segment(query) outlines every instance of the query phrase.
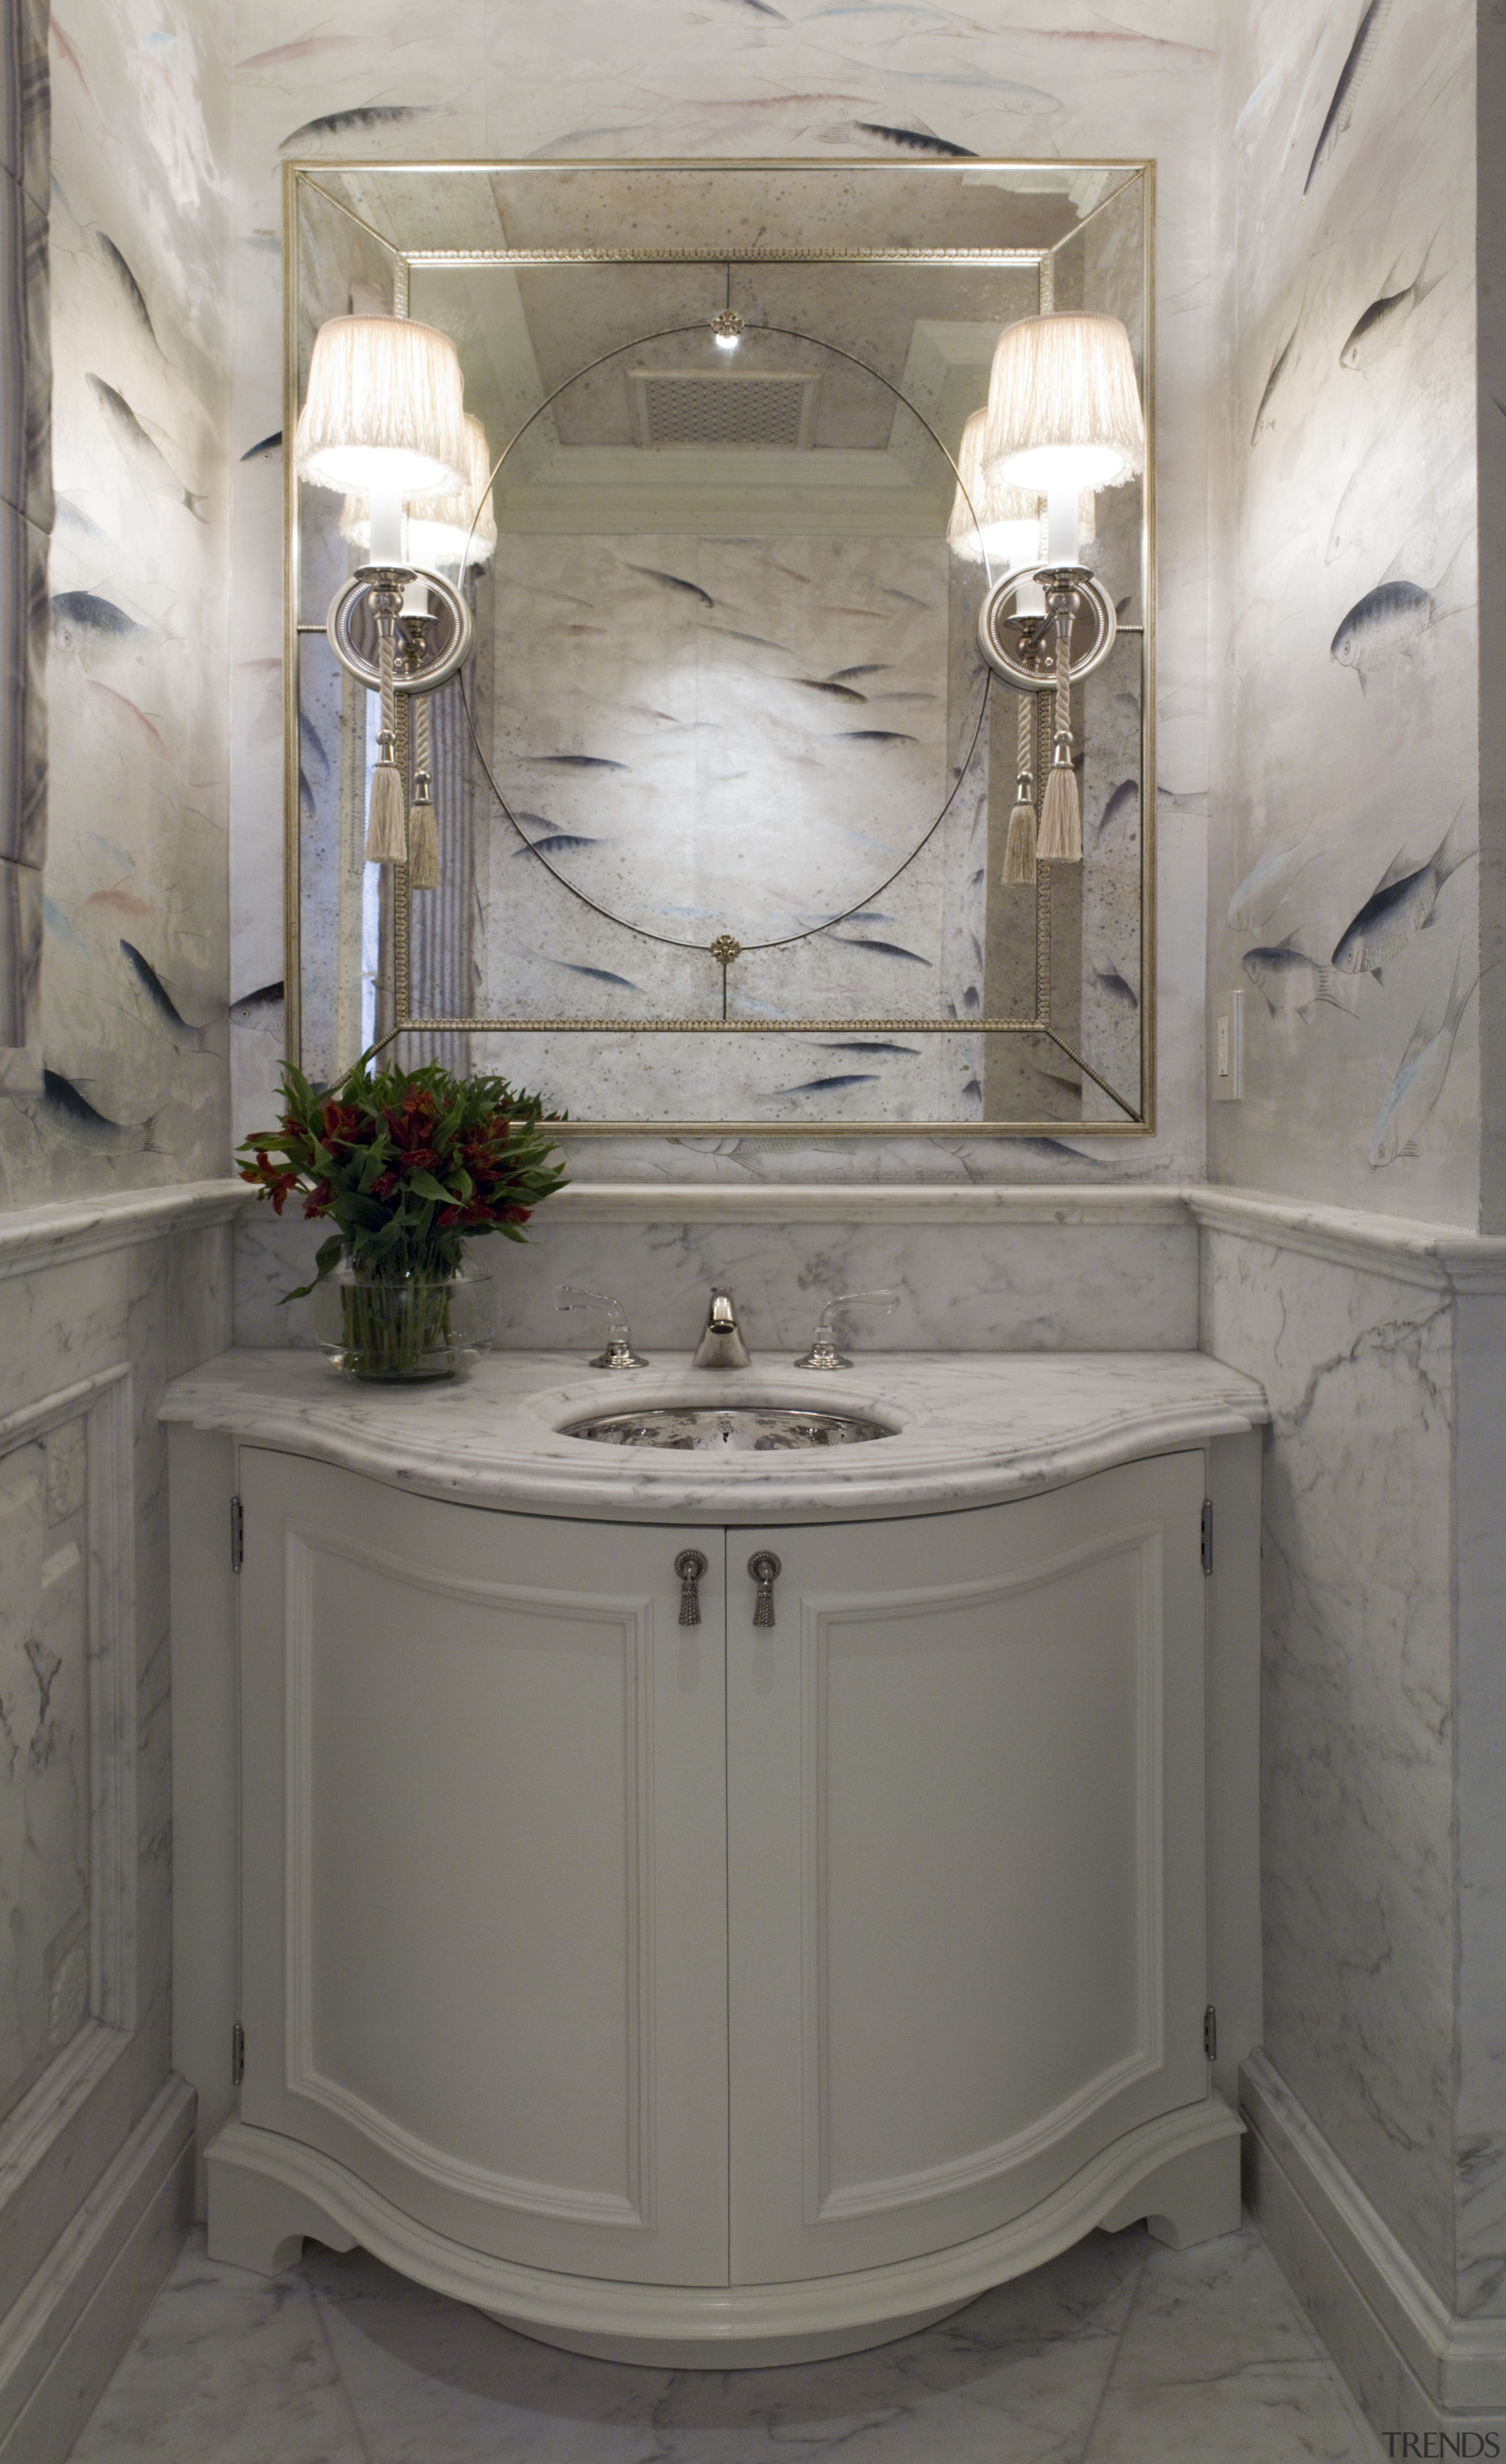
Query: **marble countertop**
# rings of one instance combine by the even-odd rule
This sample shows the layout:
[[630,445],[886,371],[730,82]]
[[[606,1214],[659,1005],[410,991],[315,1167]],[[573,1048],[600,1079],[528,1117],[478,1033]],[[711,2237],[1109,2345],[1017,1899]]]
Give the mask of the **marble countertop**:
[[[163,1419],[335,1463],[420,1493],[479,1506],[588,1519],[751,1524],[881,1518],[991,1504],[1053,1486],[1112,1465],[1244,1432],[1269,1417],[1260,1385],[1199,1353],[862,1353],[850,1371],[820,1375],[760,1359],[743,1373],[693,1372],[686,1356],[627,1373],[592,1372],[577,1352],[493,1352],[463,1381],[406,1389],[360,1386],[338,1375],[320,1354],[239,1349],[214,1358],[168,1387]],[[703,1405],[776,1403],[863,1414],[890,1424],[892,1437],[834,1450],[718,1455],[619,1448],[561,1434],[561,1423],[594,1413],[688,1401]]]

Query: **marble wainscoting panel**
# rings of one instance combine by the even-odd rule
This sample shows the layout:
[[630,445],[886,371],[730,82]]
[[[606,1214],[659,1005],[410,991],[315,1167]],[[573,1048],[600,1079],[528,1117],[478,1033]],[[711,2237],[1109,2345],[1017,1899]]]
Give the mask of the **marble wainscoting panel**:
[[1458,2097],[1456,2129],[1456,2309],[1470,2319],[1506,2320],[1506,1659],[1500,1641],[1506,1614],[1506,1521],[1501,1512],[1502,1463],[1506,1462],[1506,1297],[1464,1291],[1456,1299],[1455,1542],[1457,1552],[1457,1683],[1462,1711],[1457,1740],[1459,1942]]
[[[1197,1232],[1178,1194],[1159,1191],[1041,1191],[824,1188],[736,1190],[574,1184],[537,1213],[527,1244],[475,1243],[473,1257],[497,1279],[505,1348],[600,1350],[596,1324],[556,1312],[555,1290],[566,1282],[616,1296],[627,1311],[639,1348],[688,1353],[699,1338],[712,1285],[730,1286],[754,1355],[803,1353],[823,1302],[833,1294],[896,1288],[902,1297],[893,1314],[853,1313],[846,1351],[1192,1349],[1197,1341]],[[313,1276],[313,1254],[325,1229],[256,1203],[240,1213],[235,1231],[235,1343],[251,1347],[308,1347],[313,1341],[307,1302],[281,1305],[281,1295]]]
[[157,1417],[167,1378],[223,1347],[229,1333],[229,1218],[240,1197],[222,1184],[0,1214],[0,1434],[19,1441],[0,1453],[6,1642],[0,1646],[0,1827],[16,1808],[26,1843],[2,1859],[11,1887],[6,1939],[16,1959],[0,1994],[0,2063],[9,2109],[0,2124],[0,2456],[56,2464],[165,2268],[181,2233],[186,2090],[169,2088],[170,1815],[165,1436]]
[[90,1751],[85,1418],[77,1414],[0,1452],[0,1560],[6,1572],[0,1594],[0,2115],[10,2110],[80,2026],[88,2009],[90,1971]]
[[1217,1228],[1204,1229],[1202,1343],[1218,1359],[1260,1377],[1272,1406],[1264,1477],[1263,1878],[1266,2052],[1342,2163],[1441,2297],[1452,2286],[1454,1976],[1452,1564],[1451,1524],[1453,1339],[1448,1279],[1417,1243],[1413,1252],[1343,1244],[1267,1226]]

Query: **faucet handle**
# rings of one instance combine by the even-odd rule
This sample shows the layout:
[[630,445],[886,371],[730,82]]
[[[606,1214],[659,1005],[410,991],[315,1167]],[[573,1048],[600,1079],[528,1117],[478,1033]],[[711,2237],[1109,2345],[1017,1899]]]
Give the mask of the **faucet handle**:
[[556,1307],[558,1311],[585,1309],[602,1311],[608,1318],[608,1338],[605,1350],[589,1362],[590,1367],[607,1370],[626,1370],[649,1365],[646,1359],[633,1351],[627,1318],[616,1298],[566,1285],[557,1288]]
[[813,1334],[810,1350],[794,1363],[799,1369],[832,1371],[852,1367],[852,1360],[835,1350],[833,1321],[838,1312],[860,1307],[868,1307],[887,1314],[899,1307],[901,1294],[893,1288],[834,1295],[825,1304]]

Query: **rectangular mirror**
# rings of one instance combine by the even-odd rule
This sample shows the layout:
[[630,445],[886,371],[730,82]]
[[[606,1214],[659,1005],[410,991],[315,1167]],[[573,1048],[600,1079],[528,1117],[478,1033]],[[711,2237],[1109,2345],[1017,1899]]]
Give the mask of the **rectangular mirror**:
[[[331,1079],[376,1040],[535,1087],[581,1131],[785,1131],[1146,1134],[1153,1127],[1153,439],[1149,164],[985,164],[293,165],[287,167],[287,434],[292,437],[317,327],[351,311],[408,315],[450,336],[488,444],[496,539],[426,538],[410,506],[408,558],[456,579],[475,630],[467,664],[426,700],[441,863],[437,890],[362,853],[379,697],[340,664],[325,629],[329,606],[365,558],[354,504],[288,472],[289,1048],[310,1073]],[[979,612],[1009,566],[1045,559],[1043,522],[981,537],[957,485],[963,425],[985,402],[999,330],[1022,318],[1077,307],[1107,312],[1127,328],[1147,424],[1146,474],[1083,497],[1082,554],[1115,612],[1112,647],[1070,694],[1084,852],[1006,882],[1004,860],[1023,740],[1038,795],[1052,748],[1053,693],[1019,693],[980,653]]]

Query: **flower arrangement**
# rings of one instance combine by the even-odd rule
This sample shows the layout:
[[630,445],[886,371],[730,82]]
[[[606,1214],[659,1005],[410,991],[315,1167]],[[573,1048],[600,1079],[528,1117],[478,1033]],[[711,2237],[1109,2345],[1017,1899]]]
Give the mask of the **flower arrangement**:
[[366,1053],[336,1088],[320,1090],[290,1065],[282,1076],[285,1109],[278,1128],[253,1133],[238,1152],[240,1174],[281,1214],[289,1198],[301,1198],[304,1217],[329,1220],[338,1228],[317,1250],[314,1281],[283,1295],[289,1301],[312,1293],[345,1260],[344,1339],[360,1375],[449,1375],[417,1366],[419,1355],[454,1352],[449,1305],[466,1241],[491,1232],[518,1242],[535,1208],[563,1184],[566,1175],[544,1125],[564,1116],[545,1113],[542,1100],[492,1076],[457,1079],[438,1066],[375,1071]]

